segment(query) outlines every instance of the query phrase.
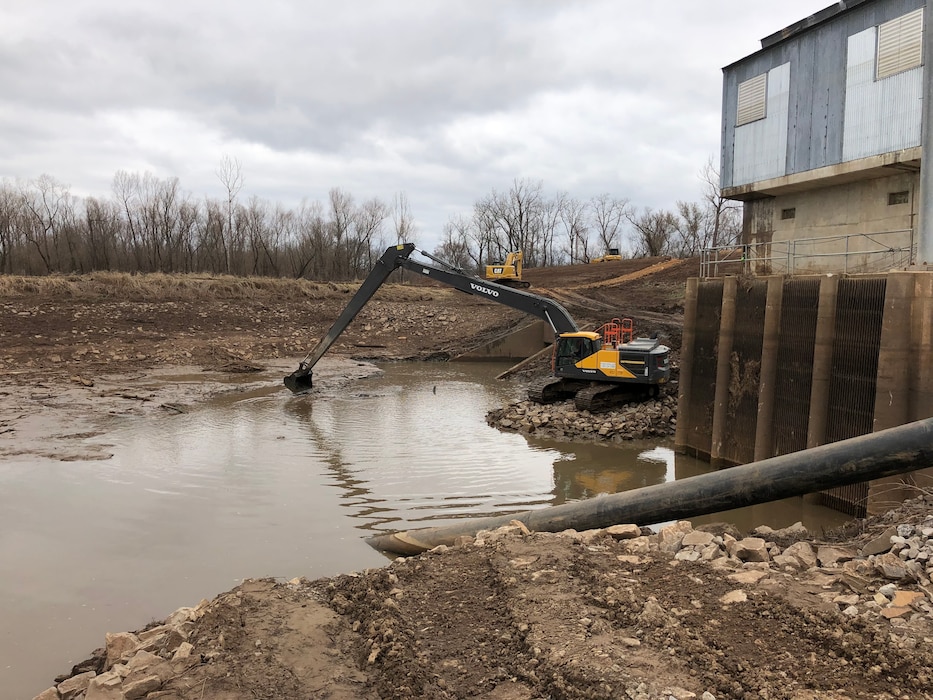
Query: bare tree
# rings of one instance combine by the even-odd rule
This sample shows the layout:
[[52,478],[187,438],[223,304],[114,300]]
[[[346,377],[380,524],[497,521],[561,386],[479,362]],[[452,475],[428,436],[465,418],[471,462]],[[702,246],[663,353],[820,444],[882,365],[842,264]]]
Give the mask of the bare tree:
[[239,207],[237,218],[244,232],[249,249],[250,265],[250,275],[261,275],[267,264],[271,263],[271,267],[275,269],[275,261],[268,256],[268,247],[266,240],[269,231],[271,214],[269,204],[254,196],[249,199],[248,205]]
[[384,221],[390,215],[389,207],[376,197],[365,202],[354,211],[351,229],[351,235],[347,242],[350,252],[349,263],[352,276],[359,277],[370,270],[375,262],[376,254],[379,248],[384,247],[384,239],[382,233]]
[[0,273],[12,273],[14,259],[18,252],[21,244],[18,220],[20,210],[18,205],[16,192],[4,182],[0,187]]
[[[349,279],[369,270],[388,239],[403,242],[415,238],[414,218],[405,193],[397,193],[390,207],[375,197],[357,206],[352,193],[332,188],[325,202],[304,201],[294,210],[253,197],[243,204],[239,200],[244,181],[240,162],[225,156],[216,174],[227,192],[223,198],[196,200],[183,190],[177,178],[161,179],[150,173],[116,172],[110,198],[77,198],[48,175],[27,183],[0,183],[0,271],[39,274],[107,269],[174,272],[204,271],[217,273],[291,275],[322,280]],[[622,248],[622,220],[628,222],[637,255],[694,254],[704,247],[736,241],[740,230],[740,208],[722,197],[716,171],[709,162],[701,175],[707,186],[700,202],[678,202],[676,212],[633,209],[626,200],[604,194],[583,202],[564,192],[546,196],[542,182],[516,178],[506,192],[494,191],[476,200],[471,214],[454,217],[445,224],[439,252],[459,266],[476,270],[514,250],[521,250],[527,267],[589,260],[593,246]]]
[[290,250],[292,273],[295,278],[308,277],[315,279],[330,279],[335,266],[334,259],[335,254],[331,239],[328,225],[325,219],[323,205],[319,202],[303,201],[296,215],[292,235],[294,242]]
[[353,218],[354,206],[353,196],[336,187],[329,191],[328,201],[330,218],[328,225],[334,246],[333,273],[335,279],[348,279],[350,275],[350,245],[348,241]]
[[539,243],[526,253],[525,263],[526,267],[543,266],[560,264],[566,260],[562,253],[562,249],[557,243],[556,236],[560,221],[564,195],[558,194],[555,198],[543,200],[540,215],[540,226]]
[[735,201],[726,199],[722,195],[720,183],[720,174],[713,164],[711,157],[702,169],[700,177],[704,184],[703,191],[703,199],[710,211],[710,233],[708,247],[716,247],[722,245],[730,245],[738,242],[741,231],[741,205]]
[[672,212],[661,210],[656,211],[646,207],[641,214],[630,212],[625,216],[635,231],[635,257],[653,257],[671,254],[672,249],[672,240],[676,232],[678,221],[676,216]]
[[561,198],[560,221],[563,227],[566,243],[566,250],[569,256],[571,264],[589,261],[589,237],[588,208],[586,202],[565,195]]
[[414,242],[417,232],[415,226],[413,217],[408,199],[405,193],[401,192],[395,195],[392,208],[392,215],[395,239],[397,243],[410,242]]
[[458,268],[466,270],[478,268],[479,262],[472,257],[469,237],[464,226],[466,221],[461,217],[455,221],[448,221],[445,225],[441,244],[434,249],[433,255]]
[[540,223],[540,214],[543,198],[543,183],[539,181],[531,181],[523,179],[514,181],[512,187],[506,196],[499,198],[499,216],[507,234],[508,248],[505,252],[531,250],[536,242]]
[[711,211],[697,203],[678,201],[677,208],[679,217],[676,229],[677,235],[671,244],[671,252],[680,257],[691,257],[699,254],[704,248],[708,247],[713,231],[714,216]]
[[60,269],[59,250],[63,209],[67,203],[67,188],[49,175],[42,175],[32,183],[21,186],[19,194],[24,210],[24,220],[23,235],[38,255],[47,274]]
[[611,249],[617,249],[622,250],[621,242],[623,230],[623,223],[626,219],[626,213],[630,210],[629,201],[625,199],[616,198],[607,193],[593,197],[590,203],[590,209],[592,213],[593,227],[596,233],[597,241],[603,252],[607,252]]
[[226,191],[225,224],[225,235],[220,238],[224,248],[225,270],[229,275],[233,270],[233,250],[236,246],[234,222],[234,214],[236,210],[236,199],[244,183],[241,162],[237,159],[224,154],[216,174]]
[[469,228],[475,244],[477,263],[481,264],[503,258],[508,244],[505,240],[500,229],[497,211],[497,204],[494,196],[490,195],[475,203],[472,224]]
[[489,195],[476,202],[474,206],[474,222],[476,226],[476,238],[481,260],[503,259],[508,252],[521,250],[529,261],[534,259],[533,251],[540,239],[543,200],[543,184],[539,181],[515,180],[509,191],[504,193],[495,190]]
[[122,222],[120,216],[119,206],[113,201],[88,198],[85,203],[85,218],[87,230],[87,242],[90,270],[108,270],[120,267],[119,233]]

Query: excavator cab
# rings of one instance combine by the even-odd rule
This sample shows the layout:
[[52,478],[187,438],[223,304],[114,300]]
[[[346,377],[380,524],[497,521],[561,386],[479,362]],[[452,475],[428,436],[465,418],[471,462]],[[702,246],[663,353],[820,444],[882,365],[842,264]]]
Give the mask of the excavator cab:
[[564,333],[558,337],[554,356],[554,367],[555,371],[560,368],[577,365],[580,361],[595,354],[600,350],[602,343],[599,334],[589,332]]

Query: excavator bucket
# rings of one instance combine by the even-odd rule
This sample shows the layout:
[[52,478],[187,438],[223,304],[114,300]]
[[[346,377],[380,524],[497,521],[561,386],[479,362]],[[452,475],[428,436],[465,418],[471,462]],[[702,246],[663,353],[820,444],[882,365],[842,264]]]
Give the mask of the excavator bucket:
[[284,383],[287,388],[295,394],[301,394],[309,391],[312,387],[312,372],[304,368],[300,368],[284,378]]

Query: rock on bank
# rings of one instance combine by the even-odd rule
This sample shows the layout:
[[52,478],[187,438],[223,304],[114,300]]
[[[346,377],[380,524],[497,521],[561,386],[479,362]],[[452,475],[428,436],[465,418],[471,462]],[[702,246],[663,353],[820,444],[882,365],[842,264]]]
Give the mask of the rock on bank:
[[577,410],[572,400],[544,405],[525,400],[491,411],[487,414],[487,423],[500,429],[534,435],[545,438],[573,441],[608,441],[619,442],[674,435],[676,424],[677,396],[666,393],[657,399],[628,403],[611,410],[597,413]]
[[586,532],[530,533],[517,525],[484,532],[454,548],[444,547],[376,569],[315,581],[252,580],[195,608],[184,608],[143,632],[107,635],[106,648],[37,698],[44,700],[230,700],[234,698],[485,698],[489,700],[531,700],[544,697],[646,700],[752,698],[807,700],[933,698],[933,601],[929,592],[933,543],[933,498],[920,498],[885,519],[862,523],[856,539],[832,542],[814,540],[800,525],[776,531],[761,527],[748,538],[726,528],[675,522],[656,533],[627,524]]

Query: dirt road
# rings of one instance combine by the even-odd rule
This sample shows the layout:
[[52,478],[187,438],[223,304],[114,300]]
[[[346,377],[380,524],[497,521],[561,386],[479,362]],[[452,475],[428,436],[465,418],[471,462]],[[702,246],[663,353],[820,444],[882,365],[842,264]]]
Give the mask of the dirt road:
[[[556,535],[529,534],[515,528],[373,570],[325,580],[253,581],[132,634],[113,632],[98,654],[53,682],[41,698],[169,698],[211,700],[238,698],[482,698],[509,700],[540,698],[933,698],[933,608],[928,563],[933,553],[931,499],[924,499],[826,543],[798,530],[751,537],[722,528],[700,533],[682,523],[658,534],[629,529]],[[95,415],[118,410],[164,410],[183,397],[148,392],[151,373],[183,365],[243,374],[272,358],[300,358],[345,304],[352,286],[303,283],[103,276],[41,280],[3,280],[0,314],[0,456],[37,450],[64,459],[80,459],[80,435],[95,428]],[[336,355],[428,358],[496,334],[518,318],[498,305],[432,286],[384,288],[333,350]],[[625,261],[561,271],[528,271],[534,287],[560,298],[579,319],[630,315],[667,333],[676,348],[685,277],[695,268],[652,261]],[[81,419],[41,445],[29,429],[36,410],[52,410]],[[653,264],[657,274],[634,274]],[[200,392],[220,390],[209,383]]]

